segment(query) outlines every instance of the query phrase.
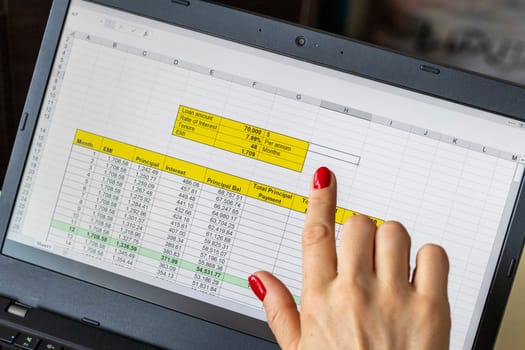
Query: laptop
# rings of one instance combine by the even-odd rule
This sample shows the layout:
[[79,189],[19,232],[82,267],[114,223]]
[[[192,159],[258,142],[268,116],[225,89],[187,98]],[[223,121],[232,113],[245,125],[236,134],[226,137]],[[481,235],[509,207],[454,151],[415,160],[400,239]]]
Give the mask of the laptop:
[[385,220],[400,220],[412,235],[413,252],[429,241],[445,247],[450,259],[449,293],[452,316],[451,349],[487,349],[493,346],[525,240],[525,198],[522,191],[525,162],[525,88],[406,56],[362,43],[210,3],[192,0],[115,1],[57,0],[53,4],[0,199],[0,233],[2,240],[0,260],[0,348],[5,349],[278,349],[267,326],[262,306],[248,288],[247,276],[262,269],[272,272],[288,286],[300,308],[301,276],[301,229],[307,207],[310,178],[318,166],[328,166],[338,176],[337,236],[345,219],[359,213],[372,217],[379,225]]

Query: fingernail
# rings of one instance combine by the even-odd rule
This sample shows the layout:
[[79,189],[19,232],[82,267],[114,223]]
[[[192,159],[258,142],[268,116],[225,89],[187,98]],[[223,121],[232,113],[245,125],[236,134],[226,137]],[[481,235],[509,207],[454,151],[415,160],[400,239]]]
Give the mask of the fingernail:
[[251,275],[248,277],[248,281],[251,289],[260,301],[264,301],[266,294],[266,289],[261,280],[255,275]]
[[317,189],[322,189],[328,187],[330,184],[331,178],[331,174],[330,170],[326,167],[321,167],[315,172],[314,177],[314,188]]

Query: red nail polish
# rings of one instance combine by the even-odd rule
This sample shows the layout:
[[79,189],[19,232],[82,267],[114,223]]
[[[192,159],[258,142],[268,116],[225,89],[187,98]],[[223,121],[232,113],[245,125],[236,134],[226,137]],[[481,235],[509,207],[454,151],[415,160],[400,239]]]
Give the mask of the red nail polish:
[[254,293],[259,299],[259,300],[264,301],[267,292],[265,287],[260,279],[255,275],[249,275],[248,280],[250,287]]
[[315,172],[314,177],[314,183],[313,185],[315,189],[321,189],[325,188],[329,186],[331,181],[331,174],[330,170],[326,167],[321,167]]

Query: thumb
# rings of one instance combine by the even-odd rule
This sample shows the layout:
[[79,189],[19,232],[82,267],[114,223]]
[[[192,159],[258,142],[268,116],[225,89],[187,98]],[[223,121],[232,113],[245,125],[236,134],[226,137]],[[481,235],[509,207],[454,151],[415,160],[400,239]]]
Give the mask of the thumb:
[[281,348],[285,350],[296,349],[300,339],[300,319],[298,310],[291,293],[283,283],[269,272],[259,271],[249,277],[248,280],[250,287],[254,293],[263,303],[267,318],[268,324]]

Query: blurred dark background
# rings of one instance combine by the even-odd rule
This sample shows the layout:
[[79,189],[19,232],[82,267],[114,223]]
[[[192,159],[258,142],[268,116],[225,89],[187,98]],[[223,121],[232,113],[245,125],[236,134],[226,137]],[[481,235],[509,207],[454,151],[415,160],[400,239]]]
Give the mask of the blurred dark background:
[[[525,84],[525,0],[301,0],[222,0],[217,2],[278,18],[365,41],[438,62],[465,68],[512,81],[519,84]],[[0,184],[2,184],[17,127],[52,0],[0,0]]]

